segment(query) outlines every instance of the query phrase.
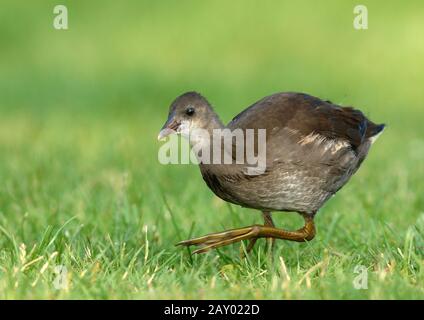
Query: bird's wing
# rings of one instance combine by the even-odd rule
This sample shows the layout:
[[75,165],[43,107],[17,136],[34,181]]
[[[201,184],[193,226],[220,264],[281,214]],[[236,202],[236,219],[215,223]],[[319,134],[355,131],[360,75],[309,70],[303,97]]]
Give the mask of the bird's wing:
[[[267,142],[279,137],[282,130],[291,132],[301,140],[309,136],[312,140],[312,135],[325,139],[346,142],[355,151],[365,139],[373,136],[382,130],[382,127],[375,124],[367,119],[362,112],[351,107],[341,107],[326,101],[305,94],[295,93],[279,93],[267,97],[254,104],[235,117],[227,126],[231,131],[237,128],[246,129],[267,129]],[[306,143],[307,139],[302,141]]]

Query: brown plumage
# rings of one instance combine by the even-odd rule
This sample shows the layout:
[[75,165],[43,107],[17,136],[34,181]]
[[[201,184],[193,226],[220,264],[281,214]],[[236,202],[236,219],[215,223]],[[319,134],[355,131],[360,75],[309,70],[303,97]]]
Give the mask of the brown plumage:
[[[255,129],[256,143],[258,129],[266,129],[266,168],[258,174],[247,174],[246,169],[252,166],[247,164],[210,164],[200,163],[200,170],[207,185],[216,195],[226,201],[246,207],[260,210],[264,213],[265,226],[258,225],[232,230],[182,242],[179,244],[201,246],[196,252],[201,252],[245,239],[250,239],[249,252],[258,237],[268,237],[300,241],[311,240],[315,234],[313,219],[320,207],[345,184],[357,170],[366,156],[371,145],[379,133],[384,129],[384,125],[377,125],[365,117],[362,112],[351,107],[342,107],[309,95],[298,93],[279,93],[263,98],[236,116],[227,126],[223,125],[205,98],[195,92],[189,92],[177,98],[171,106],[168,119],[160,135],[162,137],[172,132],[170,128],[179,132],[201,128],[211,133],[215,129],[244,130]],[[270,211],[294,211],[303,215],[306,223],[304,227],[296,231],[287,231],[275,228],[270,215]],[[258,151],[258,145],[254,145],[255,155]],[[233,141],[233,155],[237,147]]]

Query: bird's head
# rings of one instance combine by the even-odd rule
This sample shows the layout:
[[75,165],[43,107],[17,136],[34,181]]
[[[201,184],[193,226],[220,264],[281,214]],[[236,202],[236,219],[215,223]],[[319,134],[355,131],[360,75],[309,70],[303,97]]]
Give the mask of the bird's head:
[[215,113],[206,99],[198,93],[194,92],[187,92],[176,98],[172,103],[169,109],[168,119],[163,126],[158,136],[158,140],[162,140],[171,134],[175,133],[180,134],[185,137],[189,136],[190,131],[197,129],[207,129],[221,125]]

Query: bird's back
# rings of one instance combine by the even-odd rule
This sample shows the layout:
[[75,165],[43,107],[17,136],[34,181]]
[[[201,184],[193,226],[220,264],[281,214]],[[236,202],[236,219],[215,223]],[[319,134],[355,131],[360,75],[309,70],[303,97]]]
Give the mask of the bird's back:
[[260,100],[249,107],[236,116],[227,126],[231,131],[237,128],[246,129],[266,129],[271,139],[273,133],[282,128],[298,131],[300,135],[306,136],[313,132],[321,135],[329,139],[343,139],[348,142],[356,150],[364,140],[374,136],[383,130],[384,125],[376,125],[365,117],[362,112],[351,107],[342,107],[309,95],[301,93],[292,93],[279,93],[268,96]]

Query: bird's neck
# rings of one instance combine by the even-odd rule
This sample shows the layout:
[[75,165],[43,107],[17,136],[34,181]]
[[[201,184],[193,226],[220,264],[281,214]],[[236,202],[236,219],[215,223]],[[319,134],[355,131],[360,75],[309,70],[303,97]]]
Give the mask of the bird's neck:
[[189,133],[190,137],[190,145],[193,147],[197,146],[198,147],[206,147],[210,146],[213,138],[214,132],[217,132],[226,128],[217,115],[214,113],[210,115],[210,116],[207,122],[203,123],[202,127],[198,128],[191,128]]
[[218,115],[214,113],[210,118],[210,120],[206,126],[205,129],[209,131],[211,133],[213,133],[213,130],[217,129],[221,129],[221,130],[226,128],[225,126],[220,119]]
[[[259,133],[257,134],[256,151],[255,150],[255,145],[246,146],[247,143],[255,143],[255,139],[253,136],[253,141],[249,140],[249,136],[245,136],[246,132],[241,128],[232,130],[223,124],[217,116],[213,116],[207,123],[199,133],[195,131],[190,133],[190,143],[194,154],[197,158],[202,168],[213,171],[217,171],[229,175],[236,175],[241,173],[254,176],[262,174],[266,171],[266,136]],[[251,150],[253,154],[249,153],[247,149]]]
[[[202,128],[195,128],[190,130],[189,141],[192,149],[194,153],[197,157],[200,162],[203,162],[200,156],[199,159],[199,153],[204,156],[208,154],[212,157],[214,152],[221,153],[225,152],[220,144],[222,138],[222,134],[226,132],[226,127],[215,113],[210,115],[210,116],[207,122],[203,124]],[[217,152],[216,148],[221,149]]]

